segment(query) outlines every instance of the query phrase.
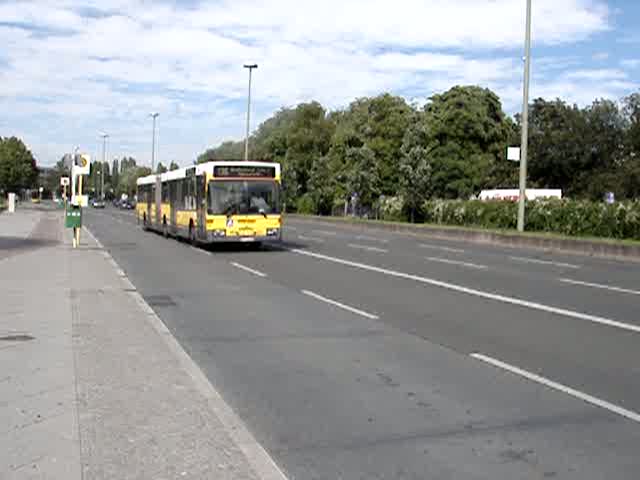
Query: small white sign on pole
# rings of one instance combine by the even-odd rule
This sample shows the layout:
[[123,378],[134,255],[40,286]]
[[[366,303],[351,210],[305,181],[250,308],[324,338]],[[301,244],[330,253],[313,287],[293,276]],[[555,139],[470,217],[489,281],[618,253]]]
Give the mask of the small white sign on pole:
[[63,186],[69,186],[70,182],[70,181],[69,177],[61,177],[60,180],[60,185]]
[[14,213],[15,211],[15,193],[9,193],[8,196],[8,212],[10,213]]
[[520,148],[518,147],[508,147],[507,152],[507,160],[512,161],[519,162],[520,160]]

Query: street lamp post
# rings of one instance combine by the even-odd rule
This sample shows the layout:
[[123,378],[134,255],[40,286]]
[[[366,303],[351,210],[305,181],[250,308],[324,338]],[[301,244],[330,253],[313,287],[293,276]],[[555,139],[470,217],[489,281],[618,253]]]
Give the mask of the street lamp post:
[[159,115],[160,114],[156,112],[149,114],[153,119],[152,144],[152,152],[151,169],[153,174],[155,167],[155,145],[156,133],[155,135],[156,127],[156,119]]
[[250,118],[251,96],[251,88],[252,74],[252,70],[258,68],[258,64],[245,64],[244,67],[249,70],[248,96],[247,105],[246,129],[245,144],[244,160],[248,162],[249,140]]
[[530,67],[531,33],[531,0],[527,0],[526,13],[525,53],[524,64],[524,76],[522,118],[521,154],[520,163],[519,188],[519,200],[517,222],[517,230],[523,233],[525,224],[525,207],[528,145],[528,114]]
[[109,134],[104,133],[100,135],[103,139],[103,150],[102,154],[101,175],[101,180],[100,197],[103,201],[104,199],[104,172],[106,157],[106,146],[107,138],[109,138]]

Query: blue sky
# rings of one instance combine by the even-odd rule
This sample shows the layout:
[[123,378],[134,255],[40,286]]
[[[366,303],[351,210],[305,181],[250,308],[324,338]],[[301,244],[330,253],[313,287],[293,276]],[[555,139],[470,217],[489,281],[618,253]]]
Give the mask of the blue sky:
[[[457,84],[477,84],[497,91],[508,114],[518,112],[521,103],[525,0],[326,0],[322,2],[299,0],[231,0],[203,1],[84,0],[0,1],[0,136],[18,135],[25,140],[41,164],[52,164],[78,144],[84,152],[101,155],[100,132],[110,134],[107,157],[133,155],[141,165],[151,162],[151,112],[158,111],[158,160],[188,164],[203,150],[224,140],[243,138],[247,75],[241,64],[248,62],[260,64],[254,75],[252,129],[280,107],[316,99],[330,109],[342,108],[355,98],[388,91],[419,103]],[[533,32],[532,97],[560,98],[586,106],[597,98],[618,99],[640,89],[640,4],[632,0],[533,0]]]

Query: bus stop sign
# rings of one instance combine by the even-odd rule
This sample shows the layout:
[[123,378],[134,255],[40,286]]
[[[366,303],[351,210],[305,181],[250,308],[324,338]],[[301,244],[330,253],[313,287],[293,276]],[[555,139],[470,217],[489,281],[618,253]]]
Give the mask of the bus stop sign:
[[67,209],[65,213],[65,228],[82,228],[82,208],[74,205],[70,205]]

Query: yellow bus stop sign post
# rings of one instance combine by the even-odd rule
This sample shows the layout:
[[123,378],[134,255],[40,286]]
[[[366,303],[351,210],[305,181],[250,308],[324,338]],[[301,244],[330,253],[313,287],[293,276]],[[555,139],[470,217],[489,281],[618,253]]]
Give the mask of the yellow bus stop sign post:
[[[82,189],[83,183],[83,176],[89,174],[90,170],[90,155],[82,154],[75,157],[75,161],[71,169],[71,179],[72,195],[70,208],[66,210],[65,217],[65,225],[69,228],[73,228],[73,247],[76,248],[80,245],[80,233],[82,226],[82,207],[87,206],[88,200],[86,195],[83,195]],[[77,188],[73,188],[77,185]]]

